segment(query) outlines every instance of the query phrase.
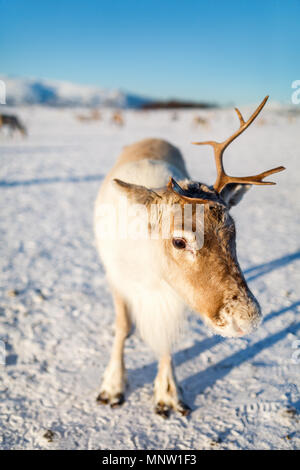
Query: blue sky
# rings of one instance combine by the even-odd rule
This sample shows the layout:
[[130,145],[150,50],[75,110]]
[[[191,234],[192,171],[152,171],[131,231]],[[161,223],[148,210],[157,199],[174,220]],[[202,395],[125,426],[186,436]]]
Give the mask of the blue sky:
[[292,80],[300,79],[300,26],[300,0],[294,0],[98,0],[0,0],[0,73],[6,75],[67,80],[84,84],[95,84],[105,88],[119,88],[144,95],[160,98],[175,98],[214,101],[222,104],[256,102],[269,93],[272,99],[286,102],[290,101]]

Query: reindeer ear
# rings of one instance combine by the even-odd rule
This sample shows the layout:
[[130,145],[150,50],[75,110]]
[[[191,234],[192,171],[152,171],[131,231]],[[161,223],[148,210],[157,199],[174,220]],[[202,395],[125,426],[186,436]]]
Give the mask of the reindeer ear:
[[237,205],[241,200],[245,194],[251,187],[252,185],[249,184],[231,183],[224,187],[220,194],[225,203],[228,205],[229,209],[233,206]]
[[138,185],[124,182],[124,181],[117,179],[113,180],[115,187],[126,195],[129,200],[137,204],[151,204],[155,199],[155,198],[159,197],[155,192],[143,186]]

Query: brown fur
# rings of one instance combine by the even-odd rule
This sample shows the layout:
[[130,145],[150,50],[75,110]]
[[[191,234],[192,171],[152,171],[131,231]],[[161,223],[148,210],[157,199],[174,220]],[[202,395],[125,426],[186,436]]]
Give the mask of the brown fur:
[[126,163],[148,159],[166,161],[177,167],[180,170],[188,177],[187,171],[185,165],[183,158],[179,150],[174,146],[163,140],[151,138],[147,138],[125,147],[121,153],[114,167],[114,170],[120,166]]
[[[204,238],[204,244],[197,254],[197,261],[190,265],[185,262],[185,252],[183,251],[180,258],[174,251],[171,240],[165,240],[165,246],[166,256],[178,269],[171,269],[169,270],[172,278],[172,272],[176,277],[180,268],[181,274],[181,278],[182,296],[187,299],[194,299],[191,301],[186,300],[194,310],[204,312],[213,319],[217,320],[217,314],[222,306],[226,303],[228,297],[232,294],[238,296],[242,295],[247,297],[248,291],[247,286],[237,261],[235,238],[235,227],[234,222],[227,209],[215,203],[211,203],[205,206],[204,213],[204,225],[205,229]],[[170,195],[169,201],[173,199],[172,204],[180,204],[183,208],[186,203],[176,196]]]

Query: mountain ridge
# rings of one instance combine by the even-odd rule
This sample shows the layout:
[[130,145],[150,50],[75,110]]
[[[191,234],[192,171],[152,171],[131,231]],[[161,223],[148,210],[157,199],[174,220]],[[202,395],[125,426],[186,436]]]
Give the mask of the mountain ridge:
[[5,83],[6,89],[6,105],[31,105],[38,104],[57,107],[95,107],[102,106],[116,108],[139,108],[152,101],[151,99],[119,90],[101,88],[96,86],[78,84],[67,81],[63,81],[44,79],[13,77],[2,76],[0,78]]

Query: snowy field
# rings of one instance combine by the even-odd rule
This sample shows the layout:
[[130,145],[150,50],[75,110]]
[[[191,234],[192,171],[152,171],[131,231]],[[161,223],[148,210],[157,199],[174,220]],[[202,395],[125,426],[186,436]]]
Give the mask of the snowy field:
[[[300,192],[299,175],[300,165],[299,142],[300,117],[267,104],[260,118],[226,151],[225,166],[230,174],[254,174],[283,164],[288,170],[271,178],[278,186],[253,188],[238,207],[232,210],[237,226],[238,255],[250,287],[261,303],[264,319],[262,326],[248,338],[225,339],[211,334],[197,315],[189,314],[185,333],[174,354],[177,376],[193,412],[188,419],[173,413],[167,421],[153,413],[152,388],[157,366],[154,355],[141,341],[136,333],[127,340],[125,351],[129,385],[124,406],[113,410],[95,403],[103,371],[108,361],[113,337],[113,309],[111,297],[95,247],[92,225],[94,201],[102,179],[113,164],[124,145],[148,136],[165,138],[182,150],[193,179],[213,183],[215,175],[212,148],[191,146],[192,140],[224,139],[238,127],[238,121],[233,110],[181,111],[174,121],[169,111],[149,112],[125,111],[125,127],[111,125],[111,111],[105,109],[101,121],[79,122],[74,115],[87,111],[36,107],[8,109],[19,115],[28,128],[28,137],[0,135],[0,230],[1,236],[0,253],[1,271],[0,294],[0,340],[5,343],[6,365],[0,365],[0,448],[6,449],[300,449],[300,219],[299,210]],[[196,125],[191,122],[196,114],[206,118],[207,125]],[[242,109],[246,118],[258,103],[249,108]]]

